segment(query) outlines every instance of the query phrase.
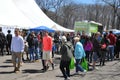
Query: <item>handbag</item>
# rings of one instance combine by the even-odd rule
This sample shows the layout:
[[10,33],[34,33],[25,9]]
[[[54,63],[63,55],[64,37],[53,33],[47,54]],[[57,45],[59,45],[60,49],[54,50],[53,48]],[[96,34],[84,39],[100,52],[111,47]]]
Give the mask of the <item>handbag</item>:
[[75,65],[74,57],[72,57],[70,61],[69,69],[70,67],[70,69],[74,69]]
[[106,49],[107,45],[105,43],[101,45],[101,49]]
[[82,68],[88,71],[88,61],[84,58],[86,57],[82,58],[80,65],[82,66]]

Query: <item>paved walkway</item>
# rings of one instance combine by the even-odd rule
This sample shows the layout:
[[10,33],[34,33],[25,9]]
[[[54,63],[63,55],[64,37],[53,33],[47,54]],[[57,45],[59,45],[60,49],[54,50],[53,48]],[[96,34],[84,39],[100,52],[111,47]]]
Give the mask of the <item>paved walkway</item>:
[[[61,73],[59,69],[59,62],[60,56],[56,55],[55,56],[55,70],[52,70],[51,65],[48,71],[44,73],[41,73],[43,72],[39,69],[42,69],[42,65],[41,61],[33,63],[29,63],[29,62],[24,63],[22,67],[21,68],[21,72],[16,74],[17,73],[13,73],[13,67],[11,61],[11,55],[7,56],[6,54],[4,57],[0,56],[0,80],[64,80]],[[89,71],[85,74],[86,73],[81,73],[78,75],[74,75],[75,71],[76,70],[71,70],[71,80],[120,80],[120,61],[118,60],[114,60],[116,61],[108,62],[105,64],[107,65],[102,67],[98,66],[99,70]]]

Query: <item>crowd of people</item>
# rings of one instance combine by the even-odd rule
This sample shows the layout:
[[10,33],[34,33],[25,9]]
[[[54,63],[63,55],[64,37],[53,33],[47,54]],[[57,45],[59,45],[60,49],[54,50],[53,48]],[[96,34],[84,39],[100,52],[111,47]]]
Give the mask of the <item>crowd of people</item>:
[[[55,32],[54,35],[46,31],[38,32],[30,32],[29,35],[20,31],[17,27],[14,32],[16,34],[13,37],[10,30],[8,30],[8,35],[7,33],[6,37],[2,31],[2,28],[0,28],[0,48],[1,50],[0,55],[3,56],[4,56],[4,49],[6,46],[7,55],[12,55],[12,60],[14,68],[14,72],[19,72],[20,70],[20,65],[26,60],[30,62],[34,62],[39,60],[40,59],[41,59],[43,67],[42,71],[43,70],[45,72],[47,71],[49,67],[48,62],[52,63],[51,64],[52,69],[54,70],[54,64],[53,62],[54,54],[61,54],[60,65],[60,69],[65,79],[65,80],[69,80],[70,78],[70,70],[69,66],[72,58],[74,57],[76,70],[75,74],[79,74],[79,71],[84,72],[88,71],[86,70],[80,65],[82,58],[86,58],[87,62],[88,60],[88,65],[91,65],[93,70],[97,68],[96,66],[96,62],[99,62],[100,66],[105,66],[105,62],[108,61],[112,61],[117,58],[119,58],[120,47],[120,35],[116,35],[111,32],[113,31],[106,32],[105,34],[101,34],[100,32],[95,33],[91,36],[86,35],[84,31],[80,34],[81,33],[77,33],[75,36],[74,33],[63,33],[61,36],[59,32]],[[26,59],[25,56],[24,56],[26,53]]]

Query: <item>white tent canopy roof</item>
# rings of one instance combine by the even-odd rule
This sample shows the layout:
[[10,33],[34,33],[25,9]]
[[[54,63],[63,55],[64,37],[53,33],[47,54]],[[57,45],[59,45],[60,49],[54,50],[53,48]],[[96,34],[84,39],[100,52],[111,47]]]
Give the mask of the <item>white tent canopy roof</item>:
[[120,30],[114,29],[110,29],[107,31],[119,32],[120,32]]
[[16,6],[14,4],[12,0],[0,0],[0,24],[4,25],[8,25],[21,26],[23,28],[24,27],[35,26],[27,17],[20,12],[20,10],[18,10]]
[[102,24],[94,21],[90,21],[90,23],[92,23],[102,26]]
[[[61,31],[72,32],[75,30],[71,30],[63,27],[59,25],[54,22],[43,13],[43,12],[38,6],[34,0],[0,0],[0,24],[5,25],[16,25],[21,27],[19,28],[30,28],[40,26],[46,26],[50,28],[52,28],[57,31]],[[54,28],[55,27],[57,28]]]

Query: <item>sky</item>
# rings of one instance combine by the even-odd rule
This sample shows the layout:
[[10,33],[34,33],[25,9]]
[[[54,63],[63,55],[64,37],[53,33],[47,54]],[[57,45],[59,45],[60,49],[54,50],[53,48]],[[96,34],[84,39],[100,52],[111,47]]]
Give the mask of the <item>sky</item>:
[[81,3],[88,4],[92,4],[96,3],[96,0],[73,0],[77,3]]

